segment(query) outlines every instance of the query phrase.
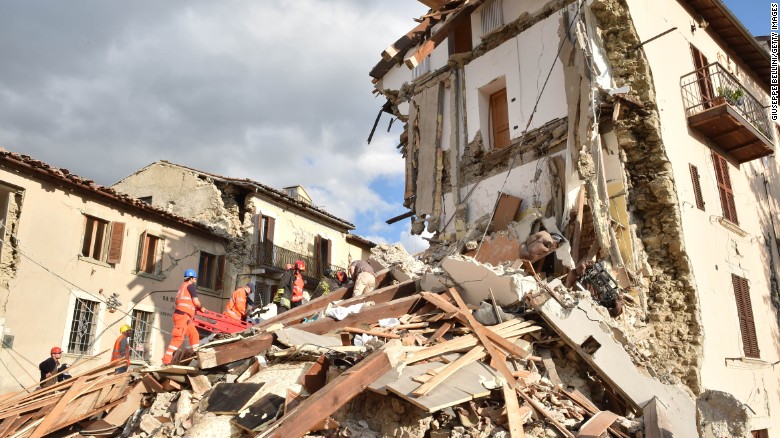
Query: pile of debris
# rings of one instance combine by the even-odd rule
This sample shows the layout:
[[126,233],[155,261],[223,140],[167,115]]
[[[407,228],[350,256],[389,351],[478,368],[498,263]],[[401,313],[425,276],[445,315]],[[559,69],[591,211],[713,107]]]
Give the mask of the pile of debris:
[[209,342],[195,353],[178,355],[176,365],[135,370],[131,375],[108,375],[105,367],[73,378],[68,384],[40,390],[23,398],[11,395],[0,409],[0,428],[9,436],[36,436],[62,429],[85,436],[161,437],[252,436],[277,437],[317,436],[480,437],[527,436],[538,437],[663,436],[664,432],[696,437],[695,401],[683,388],[667,385],[645,375],[608,322],[610,314],[587,294],[571,292],[558,281],[543,281],[528,263],[497,270],[464,257],[449,257],[441,263],[445,273],[398,280],[389,268],[377,272],[378,290],[353,298],[349,288],[339,289],[261,323],[241,333]]

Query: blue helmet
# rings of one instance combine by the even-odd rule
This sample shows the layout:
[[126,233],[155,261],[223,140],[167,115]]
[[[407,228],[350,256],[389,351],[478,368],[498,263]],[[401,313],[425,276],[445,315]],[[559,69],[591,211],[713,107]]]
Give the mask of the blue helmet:
[[185,272],[184,277],[187,278],[197,278],[197,274],[195,270],[191,269],[187,269]]

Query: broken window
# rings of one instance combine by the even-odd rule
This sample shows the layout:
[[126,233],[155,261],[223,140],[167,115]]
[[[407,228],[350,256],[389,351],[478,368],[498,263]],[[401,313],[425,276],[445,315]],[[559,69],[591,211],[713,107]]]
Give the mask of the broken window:
[[221,292],[223,288],[223,283],[222,278],[224,274],[225,257],[211,254],[205,252],[201,252],[200,257],[197,282],[197,286]]
[[689,164],[690,170],[696,205],[697,208],[703,211],[705,210],[705,202],[704,204],[700,183],[700,178],[697,167],[691,164]]
[[115,264],[121,262],[121,253],[124,234],[125,224],[120,222],[110,222],[93,216],[85,215],[85,223],[84,234],[82,243],[81,256],[110,264]]
[[150,205],[152,205],[153,196],[147,196],[143,197],[137,198],[141,201],[146,203]]
[[481,11],[481,31],[483,36],[502,26],[503,24],[503,8],[501,0],[494,0],[487,3]]
[[415,80],[429,72],[430,72],[431,68],[431,60],[430,56],[426,56],[412,71],[412,79]]
[[153,313],[148,311],[134,309],[132,313],[132,321],[131,325],[133,332],[133,336],[131,352],[131,360],[140,361],[146,361],[151,352],[150,344],[153,319]]
[[752,305],[750,300],[749,285],[747,279],[732,274],[732,283],[735,295],[737,309],[740,329],[742,340],[745,357],[756,358],[760,357],[752,309]]
[[510,145],[509,124],[507,96],[506,87],[490,95],[490,131],[492,135],[492,139],[491,143],[495,149],[506,147]]
[[159,275],[162,270],[162,256],[164,249],[164,239],[150,234],[147,231],[141,234],[139,246],[138,262],[137,267],[137,272],[141,272],[153,275]]
[[728,161],[723,157],[713,151],[712,154],[718,188],[724,218],[738,226],[738,221],[733,191],[731,186]]
[[91,354],[96,332],[96,326],[98,319],[99,302],[87,299],[76,298],[72,310],[72,314],[71,325],[68,337],[67,352],[73,354]]

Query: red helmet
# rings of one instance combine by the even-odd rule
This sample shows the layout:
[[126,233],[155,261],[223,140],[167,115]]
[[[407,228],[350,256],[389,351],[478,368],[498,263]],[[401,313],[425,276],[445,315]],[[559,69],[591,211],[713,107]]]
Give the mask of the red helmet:
[[346,282],[347,278],[346,273],[343,271],[337,271],[335,275],[336,279],[340,282]]
[[59,347],[53,347],[51,350],[51,354],[61,354],[62,352],[61,348]]
[[306,271],[306,269],[304,261],[300,260],[297,260],[295,263],[296,270],[297,269],[301,271]]

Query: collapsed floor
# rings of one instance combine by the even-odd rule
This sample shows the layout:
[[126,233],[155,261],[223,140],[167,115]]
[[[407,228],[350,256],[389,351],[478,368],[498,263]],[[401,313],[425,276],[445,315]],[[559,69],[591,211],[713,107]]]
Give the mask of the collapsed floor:
[[[36,437],[55,432],[60,436],[189,437],[263,436],[268,437],[320,436],[475,437],[572,437],[697,436],[696,403],[687,388],[665,384],[651,377],[643,365],[643,352],[632,343],[628,328],[638,305],[627,299],[623,314],[616,319],[587,292],[567,289],[559,279],[544,281],[527,261],[495,268],[464,256],[446,257],[438,267],[421,264],[397,247],[381,246],[372,263],[388,267],[377,272],[378,290],[355,298],[346,287],[263,322],[242,333],[218,336],[195,353],[182,350],[174,366],[137,369],[132,374],[113,375],[111,366],[101,367],[32,394],[8,394],[0,402],[0,436]],[[740,437],[740,415],[708,425]],[[707,398],[724,404],[725,397],[708,393]]]

